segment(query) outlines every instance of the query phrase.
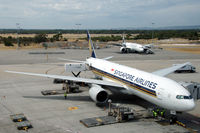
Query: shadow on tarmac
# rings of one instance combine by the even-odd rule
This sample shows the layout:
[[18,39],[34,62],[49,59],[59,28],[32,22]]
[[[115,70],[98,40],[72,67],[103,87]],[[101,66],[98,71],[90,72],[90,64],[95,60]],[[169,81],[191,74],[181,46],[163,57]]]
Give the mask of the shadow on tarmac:
[[[111,94],[108,98],[112,100],[112,103],[117,104],[115,103],[124,104],[131,104],[140,106],[147,109],[148,108],[156,107],[157,106],[149,102],[134,95],[120,94]],[[196,116],[193,115],[186,112],[180,114],[179,113],[177,114],[178,120],[186,125],[186,128],[190,128],[193,129],[198,132],[200,131],[200,117]],[[55,96],[22,96],[25,98],[41,99],[58,100],[75,101],[84,101],[93,103],[93,102],[90,97],[91,96],[82,96],[78,95],[76,96],[68,95],[66,100],[65,98],[64,100],[64,96],[58,95],[60,96],[57,96],[53,95]],[[106,107],[107,108],[108,108],[108,104],[106,103],[104,104],[97,104],[97,107],[102,108],[102,109]]]
[[67,96],[67,99],[64,98],[64,96],[22,96],[25,98],[41,99],[43,99],[55,100],[59,100],[74,101],[82,101],[93,102],[90,98],[89,96]]

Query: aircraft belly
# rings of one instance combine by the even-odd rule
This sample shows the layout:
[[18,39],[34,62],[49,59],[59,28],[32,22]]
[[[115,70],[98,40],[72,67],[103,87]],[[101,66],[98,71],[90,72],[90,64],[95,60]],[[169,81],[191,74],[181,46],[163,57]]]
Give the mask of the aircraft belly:
[[135,95],[150,102],[152,103],[152,102],[158,105],[159,104],[160,104],[158,99],[156,98],[158,97],[154,97],[144,93],[132,88],[129,88],[128,90],[129,92],[127,93]]

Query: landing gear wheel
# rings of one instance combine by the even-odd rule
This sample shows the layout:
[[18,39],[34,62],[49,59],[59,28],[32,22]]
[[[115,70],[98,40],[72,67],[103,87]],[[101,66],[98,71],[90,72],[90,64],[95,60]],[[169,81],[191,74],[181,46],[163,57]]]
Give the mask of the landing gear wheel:
[[171,125],[172,124],[175,124],[177,120],[177,116],[176,115],[172,115],[174,116],[171,116],[169,121]]
[[130,50],[128,49],[127,48],[126,53],[130,53]]
[[150,52],[151,51],[147,50],[146,49],[145,54],[149,54]]

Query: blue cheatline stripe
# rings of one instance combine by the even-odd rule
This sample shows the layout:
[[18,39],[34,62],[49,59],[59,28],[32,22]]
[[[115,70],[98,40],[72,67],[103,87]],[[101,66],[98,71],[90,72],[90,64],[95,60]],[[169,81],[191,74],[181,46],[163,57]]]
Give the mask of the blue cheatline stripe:
[[150,95],[156,97],[156,91],[148,89],[149,88],[144,87],[129,81],[124,79],[111,74],[96,68],[92,67],[90,67],[93,72],[99,74],[99,75],[107,77],[124,83],[127,85],[127,84],[132,88],[136,89],[140,91]]

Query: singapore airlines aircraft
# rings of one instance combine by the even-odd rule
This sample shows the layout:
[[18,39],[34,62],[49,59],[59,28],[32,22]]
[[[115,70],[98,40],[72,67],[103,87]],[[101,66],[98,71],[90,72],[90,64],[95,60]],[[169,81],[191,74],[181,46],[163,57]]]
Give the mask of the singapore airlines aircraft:
[[[90,84],[91,88],[89,90],[89,95],[95,102],[100,103],[106,102],[108,99],[108,93],[104,88],[112,87],[116,91],[123,93],[126,93],[136,95],[152,103],[161,107],[169,110],[173,112],[180,111],[180,112],[184,111],[188,111],[194,109],[195,105],[194,100],[189,92],[182,86],[178,83],[168,78],[164,77],[165,76],[186,65],[190,63],[180,64],[172,67],[159,70],[152,73],[145,72],[137,69],[114,63],[107,61],[110,57],[102,59],[98,59],[95,52],[89,32],[87,34],[88,37],[89,47],[91,57],[87,58],[86,61],[76,61],[74,62],[85,63],[87,69],[92,71],[94,74],[102,77],[102,80],[91,79],[75,77],[67,76],[56,75],[42,74],[22,72],[10,71],[5,71],[11,73],[24,74],[28,75],[37,76],[67,80],[77,82],[84,82]],[[70,60],[73,61],[75,60]]]
[[154,52],[150,49],[151,45],[152,44],[144,45],[144,46],[140,44],[136,43],[134,43],[126,42],[124,38],[124,34],[123,37],[123,41],[121,45],[122,45],[120,49],[120,52],[123,53],[130,53],[131,52],[140,53],[153,54]]

